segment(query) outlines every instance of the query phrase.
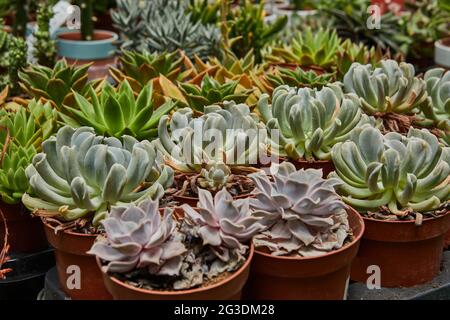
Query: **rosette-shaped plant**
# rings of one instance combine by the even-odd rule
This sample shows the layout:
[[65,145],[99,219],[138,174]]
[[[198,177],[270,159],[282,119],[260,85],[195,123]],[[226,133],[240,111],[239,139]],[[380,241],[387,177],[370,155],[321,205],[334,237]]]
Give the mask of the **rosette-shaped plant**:
[[268,87],[270,93],[273,92],[273,89],[280,86],[285,85],[292,87],[302,87],[317,88],[321,88],[331,82],[335,74],[328,73],[318,74],[312,70],[305,71],[301,68],[297,68],[293,70],[285,68],[277,68],[271,73],[267,73],[266,78],[267,82],[270,84]]
[[[64,59],[58,61],[55,65],[53,69],[39,65],[31,65],[22,71],[19,71],[20,85],[23,90],[32,97],[38,99],[43,99],[51,102],[53,106],[59,109],[64,105],[72,106],[74,102],[73,91],[83,95],[87,93],[88,87],[88,76],[87,71],[90,65],[85,65],[78,67],[74,65],[68,65]],[[98,80],[91,83],[95,90],[99,91],[104,82],[103,80]]]
[[157,201],[146,200],[137,206],[133,205],[126,207],[114,207],[107,218],[102,221],[107,238],[95,242],[88,254],[95,255],[106,262],[103,268],[105,272],[125,273],[136,269],[147,268],[150,274],[171,276],[179,275],[183,260],[183,254],[187,251],[182,241],[184,237],[177,231],[177,224],[172,215],[172,209],[166,208],[163,217],[159,213]]
[[253,216],[249,204],[249,198],[234,200],[230,193],[223,189],[214,196],[208,191],[199,188],[199,194],[198,211],[186,204],[182,205],[187,223],[194,228],[193,233],[203,240],[203,245],[209,245],[217,257],[222,261],[227,262],[234,256],[240,257],[244,253],[247,248],[246,244],[250,241],[255,234],[263,230],[265,227],[259,223],[260,218]]
[[435,124],[441,128],[450,127],[450,71],[445,72],[445,70],[441,68],[435,68],[426,72],[424,78],[426,85],[428,95],[428,99],[423,103],[422,110],[425,118],[424,124],[428,125]]
[[152,84],[146,84],[136,99],[128,81],[124,80],[116,90],[108,83],[106,83],[99,97],[91,86],[89,92],[90,101],[78,93],[75,93],[75,99],[76,103],[75,107],[66,107],[65,110],[69,115],[60,114],[66,123],[74,127],[83,126],[89,126],[94,128],[98,134],[102,134],[119,138],[123,135],[130,135],[140,140],[155,137],[157,132],[157,127],[160,117],[174,108],[175,104],[170,100],[158,108],[156,108],[153,98],[153,89]]
[[220,83],[207,75],[203,78],[200,86],[194,84],[184,83],[180,83],[180,87],[185,96],[189,106],[202,112],[204,111],[204,107],[214,104],[222,104],[226,101],[233,101],[237,103],[244,103],[252,92],[252,90],[243,89],[238,91],[238,81],[230,80]]
[[66,221],[72,221],[94,212],[94,226],[104,217],[111,206],[132,202],[138,202],[149,197],[156,198],[160,197],[166,188],[172,184],[173,172],[169,167],[160,167],[156,151],[149,141],[140,142],[129,136],[122,136],[123,142],[114,137],[95,136],[94,129],[86,127],[76,129],[66,126],[59,130],[57,134],[46,140],[42,145],[43,152],[38,154],[34,157],[31,165],[25,170],[29,180],[31,194],[24,194],[22,201],[31,210],[44,210],[53,215]]
[[340,40],[335,32],[327,29],[320,29],[314,32],[311,28],[307,28],[305,31],[297,33],[294,37],[291,45],[282,47],[276,47],[270,48],[269,52],[264,57],[266,61],[274,63],[293,63],[305,67],[313,66],[320,67],[326,70],[332,71],[332,67],[335,65],[336,55],[339,48]]
[[265,172],[260,172],[250,175],[256,184],[255,199],[250,199],[251,206],[256,217],[262,218],[263,224],[269,228],[254,237],[254,246],[267,248],[275,256],[286,255],[317,256],[342,247],[350,232],[345,205],[337,194],[334,188],[340,182],[335,179],[323,179],[321,170],[310,169],[297,171],[294,165],[286,161],[279,165],[272,165],[271,169],[273,180]]
[[20,107],[14,112],[8,112],[4,111],[0,112],[0,148],[2,151],[0,162],[0,196],[4,202],[12,204],[19,202],[23,194],[27,191],[29,186],[25,171],[26,167],[30,164],[34,155],[40,150],[42,141],[46,139],[56,130],[56,124],[57,114],[48,103],[44,105],[33,100],[29,104],[27,108]]
[[144,86],[148,84],[151,80],[155,79],[162,75],[170,81],[175,81],[179,79],[179,77],[183,78],[182,74],[183,60],[183,56],[179,57],[179,53],[177,52],[157,54],[157,53],[129,51],[124,51],[120,59],[121,70],[111,67],[110,72],[113,78],[119,83],[123,82],[125,79],[129,82],[134,91],[140,92]]
[[357,97],[353,95],[344,95],[339,86],[335,85],[329,87],[325,87],[319,91],[308,88],[297,89],[286,86],[281,86],[275,89],[272,96],[272,105],[269,104],[269,95],[263,95],[258,104],[258,108],[267,127],[268,132],[271,137],[271,152],[294,160],[303,159],[311,160],[315,159],[326,160],[330,159],[330,153],[332,146],[338,142],[346,140],[353,129],[363,123],[371,121],[361,110]]
[[331,152],[336,171],[329,175],[340,179],[342,183],[338,190],[344,195],[344,201],[363,212],[370,210],[378,210],[383,207],[388,208],[392,215],[402,217],[406,216],[412,211],[421,213],[437,209],[444,202],[449,200],[450,190],[449,178],[450,168],[450,148],[441,146],[435,136],[425,129],[421,130],[411,128],[406,136],[391,132],[384,135],[376,128],[365,126],[354,129],[348,141],[336,144]]
[[[153,142],[166,158],[166,163],[176,170],[186,173],[201,173],[203,168],[209,169],[211,165],[216,169],[217,164],[224,164],[232,168],[240,166],[246,166],[257,163],[258,158],[266,148],[266,142],[265,127],[259,120],[256,114],[251,113],[247,105],[228,102],[222,107],[215,105],[205,107],[205,114],[198,118],[193,118],[193,111],[189,107],[176,111],[168,123],[168,116],[163,116],[160,121],[158,131],[158,139]],[[226,181],[225,176],[220,179],[209,179],[209,181]],[[226,175],[228,170],[222,168],[220,172]],[[211,173],[211,177],[217,176]],[[218,184],[217,189],[222,187]],[[204,178],[208,177],[205,173]]]
[[[380,115],[399,114],[404,115],[411,115],[418,112],[420,104],[424,102],[427,98],[426,86],[424,81],[415,76],[414,66],[410,64],[402,62],[400,64],[394,60],[382,60],[378,68],[374,68],[370,65],[362,65],[358,63],[354,63],[344,77],[344,91],[347,93],[353,93],[357,95],[361,102],[361,106],[365,112],[371,115],[377,114]],[[387,129],[392,129],[388,123],[385,123]]]

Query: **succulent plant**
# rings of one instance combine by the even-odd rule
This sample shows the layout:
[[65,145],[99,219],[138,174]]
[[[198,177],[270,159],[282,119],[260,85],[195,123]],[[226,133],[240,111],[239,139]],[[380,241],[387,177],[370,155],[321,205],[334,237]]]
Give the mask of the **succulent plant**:
[[253,242],[257,248],[267,248],[272,255],[280,256],[285,255],[296,255],[308,257],[317,256],[341,248],[344,244],[351,231],[347,219],[346,206],[337,194],[334,188],[339,184],[339,180],[333,179],[323,179],[321,170],[310,169],[297,171],[294,165],[288,162],[283,162],[278,166],[273,164],[271,168],[273,180],[263,171],[250,175],[256,185],[255,198],[250,200],[250,204],[255,216],[261,219],[262,225],[266,226],[266,230],[255,236]]
[[120,59],[121,70],[113,67],[110,68],[110,72],[113,78],[119,83],[126,79],[137,93],[152,80],[162,75],[171,81],[175,81],[178,80],[182,72],[183,62],[183,57],[177,57],[179,56],[178,52],[166,53],[161,54],[146,52],[124,51]]
[[291,44],[280,47],[275,46],[270,48],[264,57],[266,61],[273,63],[291,63],[305,67],[316,66],[332,72],[335,65],[336,55],[338,51],[341,41],[334,30],[320,28],[319,30],[315,31],[308,27],[305,31],[296,33],[293,37]]
[[173,52],[179,49],[184,50],[191,59],[196,55],[205,60],[210,55],[218,53],[220,38],[220,33],[217,27],[213,25],[203,25],[201,22],[193,23],[191,19],[191,13],[186,13],[186,5],[181,2],[170,0],[157,0],[141,2],[137,1],[121,0],[118,3],[118,11],[112,15],[113,20],[117,28],[122,31],[128,41],[123,44],[122,49],[132,49],[140,51],[161,52]]
[[263,94],[258,104],[258,108],[266,125],[272,141],[271,152],[294,160],[303,159],[311,160],[316,159],[324,160],[329,159],[332,146],[338,142],[345,141],[353,129],[365,123],[374,122],[362,113],[357,97],[353,95],[344,95],[338,85],[331,85],[318,90],[307,88],[295,89],[285,85],[275,88],[272,97],[272,105],[269,104],[269,95]]
[[231,170],[226,164],[221,161],[217,162],[213,160],[207,163],[205,167],[201,169],[199,177],[197,181],[199,187],[209,190],[213,191],[217,191],[225,187],[230,182],[231,174]]
[[12,204],[20,202],[22,195],[27,191],[29,186],[25,171],[26,167],[30,164],[34,155],[40,150],[42,141],[51,135],[56,129],[56,121],[57,117],[56,113],[49,104],[44,105],[32,100],[26,108],[20,106],[16,112],[7,112],[3,110],[0,113],[0,147],[2,151],[0,162],[0,195],[3,201],[7,203]]
[[256,62],[261,62],[262,58],[261,51],[284,28],[287,23],[287,16],[279,16],[272,24],[265,21],[264,2],[258,4],[254,4],[245,0],[241,5],[230,11],[227,23],[227,37],[232,38],[226,45],[230,47],[233,52],[240,58],[243,58],[251,49],[254,53]]
[[267,91],[272,92],[274,88],[284,85],[287,85],[291,87],[298,87],[321,88],[329,83],[333,78],[335,74],[329,73],[319,74],[312,70],[304,71],[302,68],[298,67],[294,70],[286,68],[274,68],[272,72],[267,73],[265,79],[267,81],[266,86]]
[[379,47],[382,49],[386,49],[390,48],[393,52],[400,53],[405,53],[409,44],[413,41],[409,37],[402,32],[401,18],[390,11],[380,16],[379,26],[367,10],[367,5],[349,10],[343,10],[332,8],[324,8],[324,12],[327,12],[334,20],[334,26],[340,38],[349,39],[353,42],[358,43],[362,43],[369,46]]
[[[54,107],[61,109],[63,105],[72,106],[75,101],[73,92],[77,92],[83,95],[87,93],[88,89],[88,76],[87,71],[90,65],[85,65],[78,67],[74,65],[68,65],[64,59],[58,61],[55,65],[53,69],[44,66],[36,65],[31,65],[27,68],[19,72],[20,86],[27,94],[36,99],[42,99],[45,101],[50,101]],[[101,80],[91,83],[97,92],[99,91],[104,82]]]
[[[425,81],[415,76],[415,71],[413,65],[402,62],[400,64],[394,60],[382,60],[378,68],[374,68],[370,65],[362,65],[358,63],[354,63],[344,77],[344,91],[347,93],[354,93],[359,97],[362,109],[368,114],[372,115],[389,116],[390,114],[411,115],[418,113],[420,105],[427,99],[426,85]],[[393,131],[391,123],[385,122],[385,127]]]
[[229,80],[224,83],[220,83],[207,75],[203,78],[200,86],[194,84],[184,83],[180,83],[180,87],[185,96],[187,102],[190,107],[202,112],[203,112],[205,106],[215,104],[220,105],[227,101],[233,101],[237,103],[244,103],[252,92],[251,88],[248,90],[246,89],[238,90],[238,82],[233,80]]
[[344,196],[344,201],[363,212],[380,209],[385,206],[393,216],[404,217],[413,211],[421,213],[437,209],[444,202],[449,200],[450,194],[450,185],[448,181],[450,170],[450,148],[440,146],[437,138],[426,129],[419,130],[411,128],[406,136],[392,132],[383,135],[378,129],[366,126],[354,129],[348,141],[336,144],[332,151],[332,157],[336,170],[329,175],[337,178],[343,183],[338,189]]
[[75,107],[66,107],[64,111],[68,111],[69,115],[60,114],[66,123],[75,127],[82,126],[89,126],[94,128],[98,134],[111,136],[119,138],[124,134],[133,136],[139,140],[151,138],[156,136],[158,123],[161,116],[167,113],[174,108],[175,104],[170,101],[156,109],[153,100],[153,90],[151,82],[145,86],[135,99],[133,91],[127,80],[126,80],[119,85],[116,91],[109,83],[106,83],[101,94],[98,98],[95,90],[91,87],[88,89],[90,101],[78,93],[74,93]]
[[191,20],[195,23],[200,22],[203,24],[216,24],[219,22],[220,14],[220,8],[221,4],[220,1],[198,0],[189,0],[189,4],[187,10],[191,15]]
[[[247,105],[230,102],[225,102],[223,108],[215,105],[205,107],[205,113],[201,117],[193,118],[193,111],[189,108],[184,108],[175,112],[169,122],[167,116],[161,117],[158,129],[158,139],[153,142],[166,158],[166,162],[174,169],[186,173],[200,173],[205,166],[211,163],[216,164],[223,163],[232,168],[236,166],[244,166],[257,163],[258,157],[266,147],[265,136],[261,133],[266,131],[256,114],[251,113]],[[166,125],[169,124],[170,132]]]
[[187,223],[194,228],[193,233],[203,240],[203,245],[209,245],[217,257],[226,263],[234,255],[240,256],[247,248],[246,244],[250,241],[255,234],[263,230],[264,226],[259,223],[260,218],[253,216],[249,204],[249,198],[234,200],[230,193],[225,189],[220,190],[214,197],[208,190],[199,189],[198,212],[186,204],[182,205]]
[[422,111],[426,119],[424,123],[429,125],[433,123],[440,127],[450,127],[450,72],[440,68],[436,68],[430,70],[425,73],[424,78],[428,95],[428,99],[424,103],[422,107]]
[[18,94],[20,90],[19,89],[19,74],[21,69],[27,65],[27,45],[24,39],[11,36],[8,41],[8,52],[6,56],[7,64],[8,75],[7,80],[7,84],[10,88],[12,94]]
[[31,194],[23,194],[22,201],[31,211],[44,210],[65,221],[72,221],[82,217],[88,217],[89,213],[94,213],[93,224],[97,225],[106,215],[111,206],[141,201],[150,197],[155,198],[162,196],[163,190],[172,184],[173,173],[170,168],[160,166],[156,150],[147,140],[140,142],[129,136],[122,136],[123,142],[116,138],[95,135],[93,128],[85,127],[74,129],[66,125],[42,144],[43,151],[34,157],[31,165],[27,167],[26,172],[30,185]]
[[138,205],[132,205],[125,207],[113,207],[108,217],[102,221],[106,235],[106,239],[95,242],[88,254],[95,255],[105,261],[103,271],[114,273],[125,273],[138,268],[147,268],[152,275],[179,275],[183,260],[183,255],[187,250],[182,241],[182,237],[177,230],[177,223],[172,216],[173,209],[166,208],[163,217],[159,213],[157,201],[146,200]]
[[53,67],[55,63],[57,54],[56,49],[56,42],[51,38],[50,29],[50,20],[54,15],[53,10],[53,6],[49,2],[45,1],[41,1],[40,5],[37,12],[37,23],[38,27],[34,34],[36,40],[34,44],[33,43],[34,49],[33,54],[39,64],[49,67]]

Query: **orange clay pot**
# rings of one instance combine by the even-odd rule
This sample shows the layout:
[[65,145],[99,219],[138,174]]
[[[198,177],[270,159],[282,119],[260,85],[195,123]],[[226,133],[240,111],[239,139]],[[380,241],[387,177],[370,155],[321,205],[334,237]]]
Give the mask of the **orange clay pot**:
[[[85,254],[92,247],[97,235],[84,234],[67,231],[58,231],[55,235],[55,228],[49,224],[44,222],[45,231],[48,241],[55,249],[56,264],[58,273],[59,281],[62,289],[71,299],[78,300],[107,300],[112,298],[106,289],[103,283],[101,273],[96,264],[95,257]],[[78,266],[80,271],[80,289],[75,288],[71,289],[66,286],[72,283],[68,278],[74,275],[74,271],[67,268],[70,266]]]
[[364,218],[366,228],[358,254],[352,265],[351,279],[357,281],[365,283],[372,273],[367,274],[367,268],[372,265],[379,266],[381,273],[381,287],[408,287],[431,281],[439,272],[445,233],[450,229],[450,215],[448,211],[447,213],[437,218],[424,219],[421,226],[416,226],[414,221],[387,221]]
[[[22,203],[16,204],[7,204],[0,200],[0,209],[5,217],[8,230],[8,236],[9,252],[12,253],[18,252],[27,253],[37,252],[47,248],[48,244],[45,235],[42,223],[40,219],[32,216]],[[4,244],[5,228],[3,219],[0,218],[0,248],[2,248]]]
[[245,298],[263,300],[294,300],[331,299],[336,300],[345,298],[351,263],[358,251],[359,243],[364,231],[364,223],[359,213],[352,208],[347,208],[348,217],[354,236],[354,240],[342,248],[317,257],[306,258],[300,257],[273,256],[267,253],[256,250],[248,283],[245,290]]
[[[254,253],[253,245],[251,245],[248,258],[242,267],[224,280],[207,287],[197,288],[188,290],[174,291],[159,291],[142,289],[129,285],[106,273],[102,272],[104,282],[108,290],[115,300],[239,300],[241,297],[242,290],[249,276],[250,266]],[[101,262],[97,257],[97,265],[101,270]]]

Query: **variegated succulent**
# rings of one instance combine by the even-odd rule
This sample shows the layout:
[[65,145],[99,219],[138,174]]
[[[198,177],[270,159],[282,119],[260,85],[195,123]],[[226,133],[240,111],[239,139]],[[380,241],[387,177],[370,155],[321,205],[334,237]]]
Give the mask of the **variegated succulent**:
[[207,75],[203,77],[203,78],[200,86],[194,84],[184,83],[180,83],[180,87],[185,96],[187,102],[190,107],[202,112],[204,111],[204,107],[215,104],[221,105],[226,101],[233,101],[236,103],[244,103],[249,97],[253,90],[241,88],[241,90],[238,89],[238,81],[230,80],[220,83]]
[[202,240],[204,246],[209,245],[214,254],[224,263],[229,264],[230,260],[235,260],[234,265],[243,259],[243,255],[248,248],[247,244],[251,241],[253,236],[265,228],[262,224],[259,223],[260,218],[253,216],[249,205],[249,198],[234,200],[230,193],[226,189],[222,189],[213,197],[211,193],[207,190],[199,189],[199,201],[197,205],[198,211],[186,204],[182,205],[187,223],[193,228],[192,233]]
[[223,182],[227,181],[227,176],[230,170],[224,168],[224,164],[232,170],[236,167],[256,164],[260,156],[266,148],[266,142],[265,127],[259,120],[256,114],[251,113],[247,105],[230,102],[225,102],[223,108],[215,105],[205,107],[205,114],[195,119],[191,108],[184,108],[175,112],[170,120],[168,116],[161,117],[158,130],[158,139],[153,142],[166,158],[166,163],[176,170],[185,173],[201,173],[203,187],[209,186],[216,190],[223,187]]
[[[36,99],[41,99],[51,102],[53,106],[59,109],[64,105],[72,106],[74,102],[74,92],[84,95],[88,90],[88,76],[87,71],[90,65],[85,65],[78,67],[74,65],[68,65],[66,61],[63,59],[57,62],[53,69],[39,65],[31,65],[27,68],[19,72],[20,86],[27,94]],[[97,80],[91,83],[95,90],[99,91],[104,82],[103,80]]]
[[414,66],[410,64],[402,62],[400,64],[394,60],[381,60],[379,67],[374,68],[370,65],[362,65],[358,63],[354,63],[344,77],[344,91],[347,93],[353,93],[357,95],[361,102],[361,106],[366,113],[371,114],[386,114],[390,113],[401,114],[413,114],[417,112],[419,107],[427,98],[426,86],[424,80],[418,78],[415,74]]
[[336,144],[332,151],[332,157],[336,170],[330,175],[339,179],[342,183],[338,190],[344,195],[344,201],[363,212],[387,208],[393,217],[404,217],[414,211],[422,213],[437,209],[444,203],[449,200],[450,194],[449,176],[450,172],[450,148],[441,146],[435,136],[425,129],[420,130],[411,128],[406,136],[392,132],[383,135],[378,129],[366,126],[354,129],[348,141]]
[[133,91],[127,80],[121,83],[117,89],[106,83],[100,96],[98,97],[94,89],[90,86],[88,92],[90,100],[77,93],[74,93],[75,103],[75,107],[65,107],[63,112],[60,114],[65,123],[74,127],[83,126],[89,126],[94,128],[98,134],[111,136],[120,138],[123,135],[131,135],[139,140],[152,138],[156,136],[158,123],[161,116],[168,113],[175,107],[175,103],[169,100],[157,109],[153,98],[153,88],[151,83],[146,85],[135,99]]
[[140,142],[129,136],[123,136],[121,141],[114,137],[96,136],[93,128],[85,127],[74,129],[66,125],[42,144],[43,151],[34,157],[32,163],[27,167],[26,172],[30,185],[30,194],[24,194],[21,201],[31,210],[44,210],[46,214],[50,214],[65,221],[71,221],[94,213],[93,222],[96,226],[106,215],[111,206],[132,202],[139,202],[150,197],[155,198],[162,196],[164,189],[172,184],[173,173],[170,168],[161,166],[157,157],[157,153],[151,143],[145,140]]
[[353,129],[364,123],[371,123],[376,124],[374,120],[363,114],[357,97],[352,94],[344,95],[339,86],[331,84],[319,90],[315,90],[308,88],[295,89],[284,85],[276,88],[273,93],[271,106],[269,102],[269,95],[264,94],[258,104],[258,109],[267,127],[268,132],[271,137],[271,152],[294,160],[303,159],[312,160],[316,159],[325,160],[330,159],[330,152],[333,145],[346,140]]
[[122,207],[113,207],[108,217],[102,221],[107,237],[95,242],[88,254],[95,255],[104,261],[103,271],[114,273],[124,273],[139,269],[148,269],[149,273],[156,276],[175,276],[180,274],[184,254],[187,250],[183,243],[184,237],[178,230],[177,224],[172,215],[173,209],[166,208],[162,217],[159,212],[157,201],[147,200],[139,204]]
[[256,185],[255,198],[249,200],[254,216],[261,218],[262,224],[266,226],[266,230],[255,236],[253,241],[256,248],[267,248],[272,255],[280,256],[285,255],[295,255],[307,257],[316,256],[341,248],[351,232],[347,218],[346,206],[337,194],[334,188],[339,184],[339,180],[333,179],[323,179],[321,170],[310,169],[297,171],[294,165],[288,162],[284,162],[279,165],[273,164],[271,168],[272,178],[262,171],[251,175]]
[[422,111],[425,118],[422,122],[425,125],[430,125],[434,124],[442,128],[446,128],[450,130],[450,71],[446,71],[441,68],[436,68],[430,70],[425,73],[424,78],[426,85],[428,95],[428,99],[422,104]]

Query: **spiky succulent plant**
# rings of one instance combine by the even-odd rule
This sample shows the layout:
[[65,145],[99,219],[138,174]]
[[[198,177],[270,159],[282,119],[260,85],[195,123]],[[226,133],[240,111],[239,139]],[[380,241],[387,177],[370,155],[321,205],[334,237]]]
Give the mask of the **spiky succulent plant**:
[[195,23],[191,21],[191,13],[186,13],[186,4],[182,2],[171,0],[136,1],[124,0],[118,1],[118,9],[112,16],[114,22],[116,26],[124,35],[127,40],[122,47],[125,49],[132,49],[140,51],[161,52],[173,52],[179,49],[184,50],[191,59],[196,55],[203,59],[218,52],[220,39],[220,33],[218,28],[214,25],[204,25],[199,21]]
[[[344,89],[345,93],[353,93],[357,95],[361,103],[361,107],[367,114],[388,117],[393,114],[396,115],[413,115],[419,112],[420,106],[427,98],[427,94],[425,81],[415,76],[414,66],[410,64],[402,62],[400,64],[394,60],[381,60],[379,67],[374,68],[370,65],[362,65],[358,63],[354,63],[343,79]],[[389,130],[394,131],[393,126],[385,121],[385,127]]]
[[187,223],[194,228],[193,233],[203,240],[203,245],[209,245],[218,258],[226,263],[234,256],[240,257],[247,248],[246,244],[250,241],[255,234],[263,230],[264,226],[259,223],[260,218],[253,216],[249,204],[249,198],[234,200],[230,193],[226,189],[222,189],[213,197],[211,193],[207,190],[199,189],[199,201],[197,205],[198,211],[186,204],[182,205]]
[[319,30],[314,31],[308,27],[305,31],[296,33],[293,38],[291,44],[280,47],[271,47],[264,57],[266,61],[274,63],[291,63],[306,67],[315,66],[320,67],[331,72],[335,64],[336,55],[341,41],[338,37],[335,31],[320,28]]
[[266,226],[266,230],[255,236],[253,242],[257,248],[267,248],[272,255],[278,256],[282,255],[317,256],[341,248],[351,231],[347,219],[346,206],[334,189],[340,182],[335,179],[323,179],[321,170],[310,169],[297,171],[294,165],[288,162],[284,162],[279,165],[272,165],[271,170],[273,179],[262,171],[251,175],[256,185],[255,198],[249,200],[255,216],[261,218],[262,224]]
[[194,84],[184,83],[180,83],[180,87],[185,96],[187,102],[190,107],[202,112],[203,112],[205,106],[213,105],[214,104],[221,105],[226,101],[233,101],[237,103],[244,103],[253,91],[250,89],[241,88],[241,90],[238,89],[238,81],[230,80],[223,83],[220,83],[214,79],[207,75],[203,78],[200,86]]
[[157,109],[153,100],[153,88],[151,83],[146,84],[136,99],[129,83],[125,79],[116,90],[108,83],[106,83],[100,96],[98,97],[94,89],[89,86],[88,93],[90,101],[78,93],[74,93],[75,107],[66,107],[63,112],[68,113],[68,115],[61,113],[62,119],[68,124],[75,127],[82,126],[89,126],[94,128],[98,134],[111,136],[120,138],[123,135],[130,135],[140,140],[155,137],[157,132],[157,127],[160,117],[173,109],[175,105],[172,101],[168,101]]
[[366,126],[354,129],[348,141],[336,144],[332,151],[332,158],[337,171],[329,175],[338,178],[342,183],[338,190],[344,195],[343,200],[363,212],[387,207],[393,216],[405,217],[412,212],[426,212],[439,208],[441,204],[449,200],[450,192],[449,176],[450,170],[450,148],[441,146],[435,136],[425,129],[420,130],[411,128],[406,136],[392,132],[383,135],[378,129]]
[[95,255],[106,262],[103,268],[105,272],[125,273],[138,268],[147,268],[152,275],[179,275],[183,260],[182,254],[187,250],[182,241],[183,239],[177,228],[177,224],[172,215],[173,209],[166,208],[163,217],[159,213],[157,201],[146,200],[138,205],[132,205],[124,207],[114,207],[107,218],[102,221],[106,235],[106,239],[95,242],[88,254]]
[[100,220],[104,218],[111,206],[132,202],[138,202],[150,197],[157,198],[161,196],[165,188],[171,185],[173,176],[172,170],[167,167],[161,167],[154,147],[146,140],[140,142],[129,136],[122,136],[123,142],[116,138],[95,135],[94,128],[84,127],[74,129],[66,125],[42,144],[42,152],[33,157],[32,164],[26,168],[26,172],[30,185],[30,194],[24,194],[21,201],[31,210],[45,210],[65,221],[72,221],[94,212],[93,224],[97,225]]
[[[78,67],[74,65],[68,65],[66,61],[63,59],[57,62],[53,69],[39,65],[31,65],[27,68],[19,72],[20,86],[27,94],[36,99],[42,99],[46,101],[50,101],[54,107],[61,109],[63,105],[73,106],[74,100],[74,91],[83,95],[88,91],[88,72],[89,65],[85,65]],[[98,91],[103,83],[102,79],[92,83],[93,87]]]
[[450,71],[446,71],[441,68],[436,68],[430,70],[425,73],[424,78],[426,85],[428,95],[428,99],[424,103],[422,107],[422,111],[426,119],[423,122],[428,125],[435,124],[440,127],[446,127],[450,128]]
[[0,196],[4,202],[12,204],[20,202],[22,195],[27,191],[29,186],[25,171],[26,167],[30,164],[34,155],[41,150],[41,143],[56,130],[56,121],[57,117],[56,113],[49,104],[41,104],[33,100],[27,107],[19,107],[17,111],[13,112],[6,112],[2,110],[0,113],[0,148],[2,151],[0,162]]
[[353,95],[344,95],[338,85],[331,85],[320,90],[315,90],[308,88],[297,89],[286,86],[281,86],[275,89],[272,96],[272,105],[269,104],[269,95],[263,95],[258,104],[258,108],[266,125],[272,141],[271,152],[294,160],[303,159],[311,160],[315,159],[326,160],[330,159],[330,153],[332,146],[338,142],[345,141],[354,128],[364,123],[372,122],[361,110],[357,97]]
[[321,88],[329,83],[333,78],[335,74],[329,73],[319,74],[312,70],[304,71],[302,68],[298,67],[293,70],[286,68],[277,68],[270,72],[266,75],[266,79],[270,84],[270,88],[269,92],[272,92],[274,88],[283,85],[287,85],[291,87],[302,87],[317,88]]
[[177,81],[182,73],[183,57],[180,57],[178,52],[157,54],[157,53],[129,51],[124,51],[120,59],[121,70],[113,67],[110,68],[110,72],[113,78],[119,83],[125,80],[129,82],[131,86],[136,92],[140,92],[142,88],[152,80],[162,75],[171,81]]

